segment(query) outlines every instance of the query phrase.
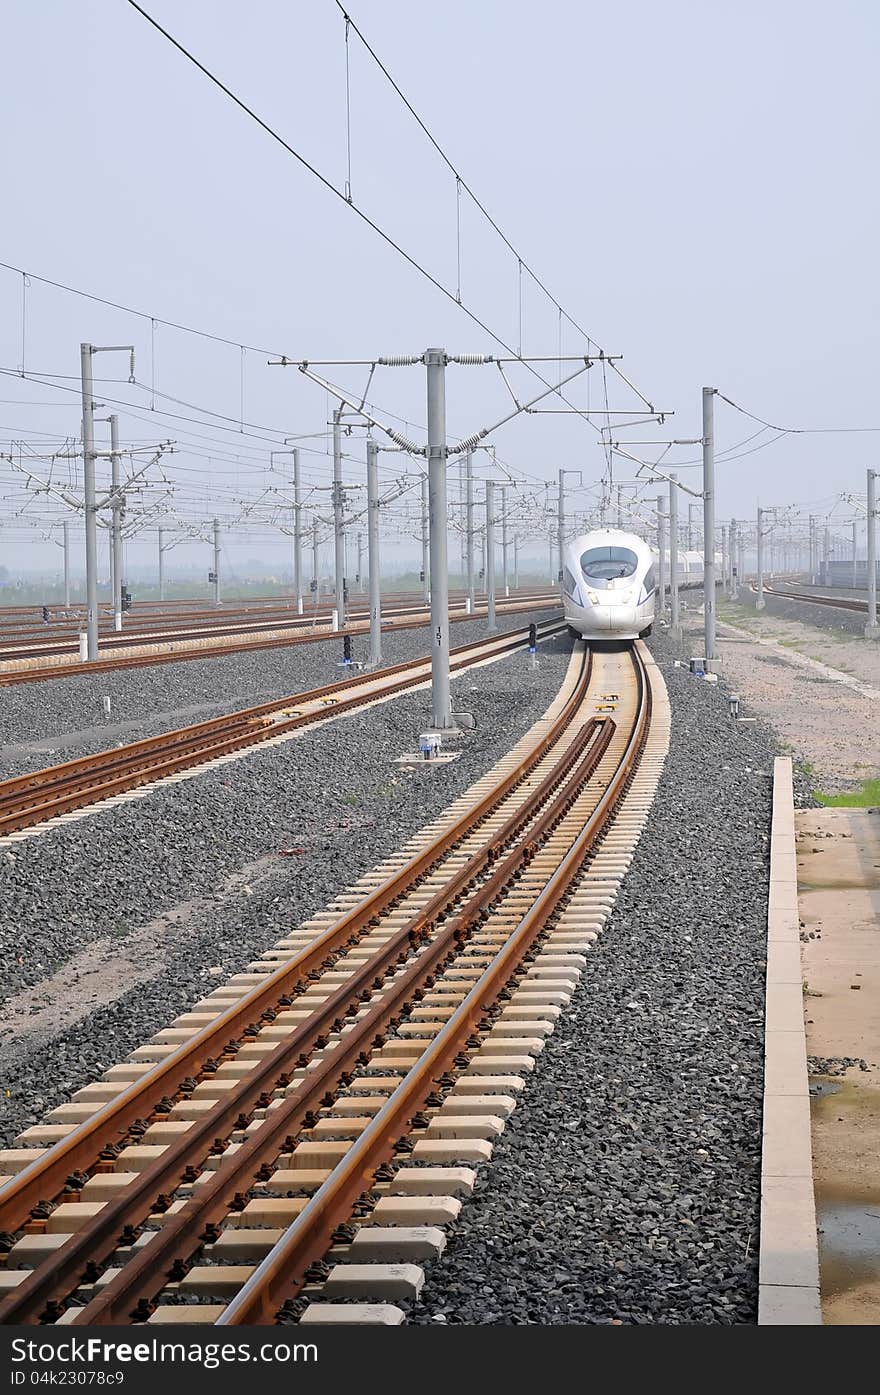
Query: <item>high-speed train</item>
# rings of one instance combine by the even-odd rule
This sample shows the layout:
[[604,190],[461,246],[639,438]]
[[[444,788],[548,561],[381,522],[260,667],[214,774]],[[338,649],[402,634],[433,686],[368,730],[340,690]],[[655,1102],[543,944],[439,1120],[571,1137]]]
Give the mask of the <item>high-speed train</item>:
[[615,639],[632,640],[650,634],[655,615],[656,568],[649,544],[633,534],[612,528],[601,528],[570,541],[564,551],[561,587],[566,621],[574,632],[586,639]]

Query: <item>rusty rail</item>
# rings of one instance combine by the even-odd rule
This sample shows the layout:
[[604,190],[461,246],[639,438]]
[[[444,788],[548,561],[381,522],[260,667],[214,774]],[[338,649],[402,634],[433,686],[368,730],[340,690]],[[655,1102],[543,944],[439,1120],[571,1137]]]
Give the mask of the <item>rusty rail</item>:
[[[323,719],[332,705],[334,713],[346,712],[389,693],[399,693],[424,681],[425,658],[418,658],[312,690],[285,697],[110,750],[32,772],[0,782],[0,835],[34,826],[56,816],[155,781],[180,770],[195,767],[229,752],[240,750]],[[451,671],[466,667],[486,645],[486,640],[451,650]],[[524,642],[525,631],[508,631],[492,639],[493,652],[509,652]],[[379,691],[350,692],[376,680],[382,680],[398,678]],[[302,713],[292,709],[325,700],[328,708]],[[549,622],[541,636],[552,634],[558,622]]]
[[[326,629],[305,634],[294,634],[279,638],[246,641],[236,644],[183,648],[170,652],[101,659],[85,663],[59,663],[38,668],[0,671],[0,686],[12,686],[22,683],[38,682],[65,677],[87,676],[125,668],[146,667],[181,661],[269,649],[293,647],[303,644],[343,639],[346,635],[363,638],[365,631],[361,628],[345,628],[337,631]],[[558,597],[543,595],[514,602],[498,601],[498,612],[513,615],[536,609],[553,609],[558,603]],[[423,628],[428,621],[426,615],[383,626],[383,632],[393,633],[398,630]],[[454,624],[484,617],[487,611],[481,607],[470,613],[450,613],[450,623]],[[175,642],[171,636],[150,641],[158,644]],[[181,638],[183,645],[195,637],[191,635]],[[0,664],[12,656],[0,654]]]
[[408,1129],[437,1082],[464,1046],[470,1033],[497,999],[566,895],[628,782],[647,734],[650,710],[650,689],[640,656],[632,650],[640,687],[638,716],[626,752],[594,812],[536,901],[464,1000],[379,1111],[219,1317],[218,1325],[272,1323],[281,1303],[301,1292],[309,1265],[328,1251],[334,1229],[349,1217],[353,1202],[369,1187],[377,1168],[393,1155],[398,1138]]
[[[590,661],[585,655],[578,685],[539,745],[487,793],[468,813],[321,935],[148,1072],[0,1188],[0,1228],[12,1233],[24,1225],[36,1203],[59,1194],[69,1176],[94,1166],[103,1147],[124,1138],[132,1122],[153,1113],[157,1102],[178,1092],[193,1077],[203,1073],[228,1046],[262,1018],[290,1004],[291,996],[310,974],[342,948],[352,944],[374,919],[416,884],[457,843],[473,830],[528,774],[558,740],[589,685]],[[477,862],[470,862],[424,908],[407,930],[419,933],[472,878]],[[0,1322],[16,1320],[6,1314],[19,1311],[17,1301],[29,1292],[30,1280],[0,1305]],[[491,857],[497,838],[486,845],[484,857]]]
[[[268,1114],[258,1130],[222,1162],[181,1210],[165,1220],[161,1231],[140,1254],[133,1257],[72,1321],[81,1325],[125,1321],[148,1314],[153,1296],[163,1288],[173,1267],[187,1264],[206,1226],[215,1225],[229,1213],[229,1198],[249,1190],[261,1165],[272,1160],[304,1125],[310,1112],[316,1111],[327,1091],[336,1090],[384,1031],[431,982],[437,969],[452,957],[482,921],[483,913],[561,819],[599,763],[611,739],[615,723],[601,717],[586,725],[571,749],[531,795],[527,805],[512,815],[493,842],[500,847],[518,837],[538,808],[554,798],[533,829],[500,862],[484,885],[429,938],[440,912],[452,903],[446,887],[437,899],[441,900],[425,926],[422,913],[401,928],[380,952],[385,966],[411,961],[338,1046],[310,1070],[305,1080]],[[374,960],[351,977],[309,1021],[293,1031],[274,1062],[261,1067],[263,1082],[277,1078],[278,1068],[336,1025],[361,1004],[364,992],[376,976]],[[126,1219],[120,1202],[118,1215],[108,1216],[103,1231],[115,1236]],[[216,1108],[217,1116],[234,1117],[236,1102],[221,1101]],[[206,1121],[200,1148],[203,1156],[215,1127]],[[156,1185],[145,1180],[141,1196],[156,1196]],[[95,1245],[84,1240],[79,1248],[91,1257]]]
[[765,594],[779,598],[805,602],[833,608],[837,608],[864,613],[867,613],[867,602],[854,597],[833,597],[808,593],[784,590],[778,590],[769,586],[765,583],[763,589]]

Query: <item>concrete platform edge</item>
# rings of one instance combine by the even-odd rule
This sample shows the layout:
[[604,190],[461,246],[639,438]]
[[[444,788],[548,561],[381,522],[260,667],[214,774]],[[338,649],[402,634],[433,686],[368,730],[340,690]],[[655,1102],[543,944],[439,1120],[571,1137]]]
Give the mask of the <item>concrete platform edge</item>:
[[765,1013],[765,1079],[763,1112],[758,1325],[821,1325],[817,1229],[813,1188],[809,1096],[799,954],[796,978],[793,955],[772,954],[774,944],[800,945],[795,864],[795,831],[791,758],[779,757],[774,760],[770,874],[770,914],[768,918],[768,959]]

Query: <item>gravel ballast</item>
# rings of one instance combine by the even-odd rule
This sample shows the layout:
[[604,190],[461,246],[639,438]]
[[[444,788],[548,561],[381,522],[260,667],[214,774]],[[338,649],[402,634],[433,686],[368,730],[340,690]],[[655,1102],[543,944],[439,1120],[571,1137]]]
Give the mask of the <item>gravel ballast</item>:
[[[867,615],[866,610],[856,611],[834,606],[824,606],[811,602],[799,601],[782,596],[770,595],[765,592],[765,615],[771,615],[786,620],[795,620],[818,629],[825,630],[832,634],[844,633],[863,639]],[[739,593],[739,603],[746,609],[756,609],[757,595],[744,587]],[[864,601],[866,594],[840,592],[841,599],[846,599],[852,596]],[[807,585],[797,587],[806,594],[810,589]]]
[[[154,665],[0,688],[0,780],[54,763],[68,761],[117,744],[125,744],[289,694],[293,695],[348,677],[348,671],[339,666],[343,642],[339,639]],[[383,632],[383,664],[393,664],[424,656],[429,652],[429,627]],[[450,642],[453,648],[482,639],[486,633],[485,618],[452,624]],[[513,629],[560,614],[558,607],[535,613],[499,614],[499,630]],[[367,660],[368,638],[354,635],[351,653],[355,662]],[[111,718],[103,717],[103,696],[110,697]]]
[[[459,760],[433,769],[402,769],[394,763],[401,753],[414,750],[429,713],[428,692],[414,693],[305,731],[289,742],[251,752],[245,757],[0,850],[0,953],[4,967],[4,997],[10,1010],[24,1001],[25,1032],[0,1029],[0,1071],[9,1097],[2,1098],[2,1134],[6,1140],[166,1024],[172,1017],[321,907],[438,813],[499,759],[544,711],[563,680],[571,645],[563,634],[542,646],[534,669],[524,651],[453,679],[453,704],[476,714],[477,729],[464,739]],[[106,994],[82,1019],[56,1032],[42,1022],[59,995],[89,1003],[90,984],[109,977],[87,957],[97,949],[112,971]],[[131,989],[125,962],[127,945],[146,969],[147,982]],[[113,982],[114,951],[119,957],[119,977]]]
[[668,684],[672,706],[672,745],[651,815],[610,920],[589,958],[577,992],[539,1058],[520,1101],[434,1267],[409,1320],[419,1323],[750,1323],[756,1320],[763,1045],[763,1002],[772,762],[777,749],[771,733],[759,724],[735,724],[727,713],[727,692],[672,666],[670,647],[662,640],[651,643]]
[[[593,950],[574,998],[540,1056],[519,1103],[415,1304],[405,1305],[412,1323],[539,1324],[753,1323],[756,1319],[763,1044],[763,1002],[773,734],[759,722],[733,722],[724,684],[710,685],[673,665],[674,650],[663,637],[650,642],[671,692],[673,740],[654,806],[611,918]],[[423,694],[397,700],[101,816],[105,828],[83,847],[77,841],[92,819],[46,835],[31,846],[63,838],[45,875],[38,860],[13,872],[28,900],[2,931],[12,958],[15,920],[29,938],[19,981],[32,984],[119,920],[124,944],[159,915],[165,928],[163,972],[53,1037],[0,1047],[7,1088],[3,1130],[6,1140],[203,994],[236,969],[400,843],[490,765],[543,710],[562,678],[570,642],[559,638],[534,671],[518,656],[469,675],[456,687],[481,724],[460,761],[440,771],[401,776],[390,764],[425,719]],[[181,878],[194,908],[178,920],[161,909],[179,903]],[[307,855],[271,862],[270,853],[290,842],[307,846]],[[36,979],[29,959],[55,946]],[[69,896],[58,890],[65,871],[75,879]],[[359,722],[356,745],[344,735]]]

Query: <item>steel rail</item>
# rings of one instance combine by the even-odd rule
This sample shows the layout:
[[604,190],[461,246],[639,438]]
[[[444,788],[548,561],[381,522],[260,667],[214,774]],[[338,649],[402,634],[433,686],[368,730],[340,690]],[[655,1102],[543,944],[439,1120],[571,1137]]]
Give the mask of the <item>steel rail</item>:
[[370,1186],[377,1168],[393,1156],[397,1142],[410,1126],[439,1079],[465,1045],[472,1030],[495,1003],[575,881],[592,846],[605,827],[630,778],[647,735],[650,713],[650,687],[643,661],[634,648],[632,654],[640,689],[637,718],[623,757],[595,809],[540,895],[445,1025],[431,1042],[365,1129],[218,1318],[217,1325],[271,1324],[281,1303],[296,1296],[305,1285],[308,1266],[327,1252],[336,1226],[349,1218],[352,1204]]
[[[184,1082],[203,1073],[205,1065],[222,1055],[230,1039],[236,1040],[266,1013],[289,1005],[290,996],[310,973],[319,969],[331,955],[350,944],[386,910],[428,873],[449,851],[484,820],[554,747],[590,683],[591,657],[585,653],[577,684],[541,742],[456,822],[306,946],[151,1069],[139,1080],[131,1084],[0,1188],[0,1229],[14,1233],[26,1223],[34,1205],[61,1192],[69,1176],[93,1166],[103,1146],[124,1137],[133,1122],[154,1112],[155,1104],[179,1092]],[[423,913],[433,913],[430,902]],[[0,1302],[0,1323],[3,1319],[3,1306]]]
[[[308,624],[311,615],[319,614],[329,619],[333,606],[332,600],[315,602],[307,592],[303,597],[304,611],[301,615],[296,609],[296,598],[256,598],[249,603],[224,603],[220,609],[198,602],[199,608],[175,613],[167,608],[173,605],[197,605],[195,601],[154,603],[134,602],[126,624],[126,632],[140,633],[146,627],[162,628],[199,621],[210,622],[208,629],[247,616],[256,623],[262,618],[276,615]],[[53,602],[48,609],[65,612],[46,623],[40,617],[41,605],[20,608],[21,619],[14,618],[13,609],[0,606],[0,646],[32,635],[36,643],[50,639],[64,641],[73,627],[81,626],[86,616],[85,607]],[[383,592],[383,610],[422,610],[426,608],[420,592]],[[533,599],[540,594],[555,598],[557,591],[549,585],[545,588],[518,587],[509,599]],[[368,605],[365,593],[357,592],[348,609],[355,615],[368,616]],[[122,642],[125,638],[108,623],[102,623],[99,634],[114,642]],[[453,605],[463,605],[467,590],[451,590],[449,599]],[[98,623],[110,620],[110,603],[106,602]]]
[[800,601],[813,604],[859,612],[866,613],[868,608],[867,602],[851,597],[832,597],[801,592],[777,590],[765,584],[763,588],[764,594],[774,596],[778,598]]
[[[36,668],[0,671],[0,686],[14,686],[19,684],[45,681],[68,677],[88,676],[121,669],[153,666],[196,659],[202,659],[236,653],[295,647],[305,644],[343,639],[347,636],[362,637],[367,633],[363,629],[346,627],[335,631],[328,629],[270,639],[243,641],[238,644],[183,648],[170,652],[131,655],[82,663],[59,663]],[[498,610],[506,615],[514,615],[536,609],[554,609],[558,603],[557,596],[541,596],[534,599],[498,602]],[[401,630],[424,628],[428,619],[421,617],[383,626],[383,632],[394,633]],[[487,612],[483,606],[470,613],[450,613],[450,624],[460,623],[485,617]],[[156,643],[174,643],[170,637]],[[187,644],[186,637],[179,642]]]
[[[229,752],[241,750],[320,720],[327,715],[327,708],[302,713],[290,709],[325,701],[338,715],[387,695],[402,692],[425,681],[426,658],[418,658],[320,688],[279,699],[191,726],[54,766],[46,767],[0,783],[0,835],[25,829],[56,816],[155,781],[177,771],[198,766]],[[524,642],[523,631],[507,631],[503,635],[452,650],[451,671],[465,669],[489,643],[493,654],[506,653]],[[394,679],[378,690],[356,691],[378,680]],[[546,622],[543,638],[562,622]]]
[[[178,642],[189,643],[199,640],[249,634],[262,631],[306,631],[320,619],[329,627],[331,611],[323,607],[320,611],[291,615],[290,611],[267,612],[256,618],[251,612],[248,619],[235,620],[232,612],[215,613],[215,624],[202,623],[187,627],[178,616],[169,626],[158,627],[152,622],[129,624],[123,632],[113,629],[99,630],[99,636],[105,650]],[[0,663],[50,656],[63,657],[77,652],[78,644],[65,635],[53,636],[35,633],[31,639],[25,636],[13,636],[5,642],[0,635]],[[328,632],[332,634],[360,634],[358,626],[368,623],[368,613],[361,606],[348,609],[350,623],[346,628]],[[384,616],[390,620],[398,616],[405,618],[418,614],[428,615],[424,603],[413,602],[385,609]]]
[[252,1172],[279,1150],[272,1145],[300,1125],[335,1080],[356,1064],[370,1039],[396,1015],[410,990],[418,990],[451,945],[480,924],[483,911],[545,835],[550,815],[545,815],[452,919],[447,914],[466,883],[487,867],[498,849],[518,836],[563,778],[566,784],[554,803],[558,820],[598,763],[611,738],[613,726],[597,718],[589,723],[520,809],[513,812],[482,853],[445,886],[317,1009],[259,1062],[247,1076],[130,1183],[117,1200],[104,1205],[89,1226],[71,1236],[44,1267],[35,1271],[13,1291],[9,1317],[0,1307],[0,1322],[35,1320],[57,1299],[58,1285],[76,1278],[86,1264],[103,1263],[117,1248],[122,1227],[142,1224],[164,1193],[176,1191],[187,1167],[200,1164],[233,1127],[246,1127],[245,1118],[259,1103],[268,1104],[272,1090],[289,1083],[289,1071],[309,1060],[306,1053],[326,1043],[328,1031],[340,1030],[346,1017],[357,1011],[381,982],[377,975],[408,959],[412,950],[428,937],[444,913],[448,921],[340,1043],[308,1075],[305,1081],[246,1143],[217,1167],[217,1173],[177,1215],[167,1218],[168,1234],[150,1242],[149,1255],[136,1256],[96,1299],[101,1317],[90,1314],[79,1321],[109,1321],[165,1283],[152,1277],[163,1256],[182,1260],[197,1243],[198,1234],[215,1216],[204,1212],[210,1200],[226,1214],[225,1196],[252,1184]]
[[[399,930],[382,949],[382,959],[390,966],[419,934],[423,941],[415,956],[331,1051],[309,1071],[303,1082],[268,1113],[260,1126],[235,1151],[225,1157],[179,1212],[165,1217],[160,1233],[116,1274],[72,1320],[78,1324],[104,1324],[146,1316],[171,1274],[187,1264],[208,1226],[215,1226],[229,1214],[229,1197],[243,1196],[254,1184],[258,1170],[287,1147],[327,1097],[349,1079],[352,1068],[367,1059],[367,1047],[382,1044],[384,1031],[430,987],[437,968],[453,957],[482,924],[484,914],[563,818],[602,759],[615,731],[613,720],[600,718],[586,724],[578,739],[530,797],[528,807],[514,812],[495,840],[499,848],[518,836],[540,808],[552,800],[522,841],[506,854],[487,881],[438,930],[435,920],[453,901],[445,887],[426,927],[421,913]],[[280,1063],[335,1024],[362,1005],[366,987],[376,974],[373,962],[354,974],[315,1014],[319,1019],[294,1030],[275,1064],[262,1068],[263,1080],[272,1079]],[[126,1219],[120,1204],[118,1215],[108,1216],[103,1232],[115,1236]],[[234,1117],[236,1101],[221,1101],[215,1107],[219,1116]],[[79,1249],[92,1257],[95,1241],[83,1236]],[[203,1152],[214,1129],[210,1124],[203,1129]],[[142,1195],[155,1197],[156,1189],[145,1180]],[[424,943],[431,926],[435,936]]]

